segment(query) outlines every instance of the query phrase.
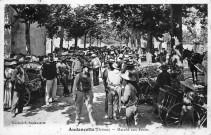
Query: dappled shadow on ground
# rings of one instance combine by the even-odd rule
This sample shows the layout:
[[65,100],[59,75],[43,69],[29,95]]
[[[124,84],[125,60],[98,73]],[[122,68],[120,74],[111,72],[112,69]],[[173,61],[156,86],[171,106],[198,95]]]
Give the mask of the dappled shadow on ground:
[[64,110],[65,108],[66,107],[70,105],[66,102],[67,99],[63,97],[60,97],[59,100],[61,101],[57,102],[50,103],[50,106],[48,107],[44,107],[42,106],[46,104],[45,103],[44,98],[39,99],[39,100],[29,107],[30,108],[26,110],[26,114],[25,114],[22,116],[28,117],[33,116],[37,114],[41,111],[51,112],[55,112],[59,110]]
[[[53,118],[54,117],[61,117],[59,116],[66,117],[66,118],[64,123],[67,125],[71,125],[75,123],[75,111],[74,102],[71,96],[69,97],[64,97],[62,96],[63,92],[63,88],[59,85],[58,88],[57,95],[60,96],[59,99],[61,101],[57,102],[51,103],[51,106],[47,107],[42,107],[45,103],[44,97],[37,99],[30,105],[26,107],[24,107],[24,112],[13,119],[10,119],[7,123],[6,121],[6,125],[10,125],[11,121],[15,121],[22,120],[25,118],[30,119],[34,119],[43,121],[47,120],[49,116]],[[113,127],[113,126],[118,127],[126,127],[125,110],[125,108],[122,108],[120,113],[121,119],[119,120],[109,120],[104,118],[105,114],[104,107],[105,109],[105,96],[104,87],[101,81],[99,86],[93,88],[94,93],[93,106],[94,114],[93,114],[98,126]],[[159,119],[156,119],[154,115],[152,113],[153,111],[152,106],[146,104],[142,104],[138,106],[138,111],[139,115],[138,119],[138,123],[137,127],[140,128],[144,128],[155,123],[161,123]],[[88,112],[85,104],[84,104],[82,109],[81,120],[81,124],[78,126],[84,126],[90,123],[88,115]],[[60,122],[55,120],[55,122],[56,123]],[[50,120],[50,121],[54,121],[54,120]]]
[[[126,109],[124,108],[122,108],[120,113],[121,119],[119,120],[109,120],[104,118],[105,114],[104,108],[105,106],[105,96],[104,87],[102,84],[94,88],[94,97],[93,102],[94,118],[99,126],[103,126],[107,127],[111,126],[113,127],[114,125],[118,127],[126,127],[126,120],[125,115]],[[153,110],[152,106],[146,104],[142,104],[138,106],[138,112],[139,116],[138,117],[138,123],[137,127],[140,128],[144,128],[149,125],[153,125],[154,123],[158,123],[161,125],[162,125],[160,120],[157,117],[157,120],[153,114],[152,115]],[[78,126],[82,126],[90,123],[88,115],[88,112],[85,103],[84,103],[81,115],[81,124]],[[69,125],[74,123],[75,121],[75,111],[74,107],[70,107],[65,111],[61,113],[64,114],[70,114],[66,117],[69,117],[69,119],[66,123]]]
[[23,110],[27,111],[26,112],[23,116],[28,117],[33,116],[37,114],[41,111],[51,112],[55,112],[59,110],[63,110],[70,105],[73,104],[71,100],[72,100],[72,99],[71,95],[70,97],[66,97],[62,96],[63,90],[64,89],[60,86],[58,86],[57,95],[60,97],[58,98],[59,102],[54,102],[50,103],[50,106],[48,107],[44,107],[45,103],[45,98],[43,97],[37,99],[32,102],[29,106],[23,108],[27,108]]

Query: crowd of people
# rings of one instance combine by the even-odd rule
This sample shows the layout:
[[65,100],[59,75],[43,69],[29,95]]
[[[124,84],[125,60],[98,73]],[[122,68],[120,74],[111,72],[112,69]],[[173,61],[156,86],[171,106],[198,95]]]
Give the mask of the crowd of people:
[[[134,127],[137,123],[136,121],[138,116],[137,113],[138,100],[143,94],[140,88],[140,82],[139,84],[140,75],[136,67],[141,66],[143,62],[143,57],[128,48],[117,48],[109,51],[89,50],[74,52],[75,53],[82,53],[82,55],[74,55],[71,59],[71,64],[68,64],[68,58],[55,53],[51,53],[42,58],[30,57],[29,60],[41,61],[40,74],[42,80],[45,87],[45,103],[44,107],[48,107],[53,102],[59,102],[57,95],[57,86],[60,82],[63,86],[63,96],[71,98],[75,101],[76,115],[75,121],[76,125],[80,125],[80,117],[82,110],[83,103],[85,102],[87,109],[91,125],[97,125],[96,121],[93,116],[93,95],[94,97],[93,87],[97,87],[99,84],[99,76],[102,78],[105,89],[105,114],[104,118],[109,119],[117,120],[121,119],[120,112],[123,105],[126,107],[126,122],[128,127]],[[25,78],[25,73],[23,68],[23,64],[28,58],[22,54],[18,62],[19,63],[10,63],[9,66],[15,65],[13,71],[7,73],[6,77],[11,83],[10,87],[6,89],[14,89],[12,99],[7,99],[3,104],[8,104],[8,100],[12,100],[11,107],[12,116],[14,117],[23,110],[24,87],[26,79]],[[166,85],[171,85],[171,79],[170,75],[167,71],[169,67],[166,65],[167,58],[162,57],[162,64],[160,68],[161,73],[158,75],[154,92],[154,100],[156,103],[159,87]],[[147,52],[146,62],[150,63],[156,61],[152,54]],[[165,49],[162,49],[162,56],[167,56]],[[88,58],[84,58],[84,56],[89,56]],[[71,83],[71,87],[67,86]],[[18,113],[16,113],[16,109],[18,109]],[[8,97],[8,95],[4,98]],[[156,106],[155,111],[156,113]]]

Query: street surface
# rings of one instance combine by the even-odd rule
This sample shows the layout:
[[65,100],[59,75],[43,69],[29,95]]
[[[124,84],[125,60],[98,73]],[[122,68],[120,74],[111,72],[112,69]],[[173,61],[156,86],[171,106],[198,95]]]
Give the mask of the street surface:
[[[63,89],[62,85],[58,85],[57,95],[60,102],[56,102],[52,103],[50,107],[41,107],[45,104],[44,97],[36,99],[36,100],[24,108],[23,113],[18,114],[14,119],[9,111],[4,111],[4,131],[12,133],[18,131],[21,133],[25,133],[24,130],[31,131],[41,132],[45,131],[50,134],[51,132],[54,133],[53,131],[62,132],[68,132],[70,129],[73,130],[77,128],[98,128],[98,130],[105,130],[105,131],[114,129],[113,130],[117,131],[119,126],[124,129],[126,127],[125,112],[125,108],[123,107],[120,113],[122,117],[119,121],[112,120],[108,120],[104,118],[105,113],[104,112],[104,104],[105,96],[104,87],[101,78],[100,81],[100,85],[94,88],[94,98],[93,102],[94,116],[98,124],[94,127],[90,125],[88,115],[85,104],[83,105],[81,120],[82,118],[81,124],[77,127],[74,125],[75,117],[75,113],[74,102],[71,97],[66,97],[62,96],[63,94]],[[159,118],[153,114],[153,109],[151,105],[145,104],[143,103],[138,106],[138,112],[139,116],[138,123],[137,127],[141,129],[147,130],[162,129],[164,128]],[[186,71],[185,76],[190,76],[190,72]]]

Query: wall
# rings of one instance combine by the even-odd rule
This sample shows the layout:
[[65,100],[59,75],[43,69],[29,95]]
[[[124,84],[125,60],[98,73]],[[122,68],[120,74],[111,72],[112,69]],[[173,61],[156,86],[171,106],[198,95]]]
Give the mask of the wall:
[[[21,53],[26,54],[26,50],[25,33],[25,24],[21,23],[19,22],[21,21],[17,21],[11,28],[10,30],[5,30],[4,34],[4,38],[5,42],[7,42],[9,48],[11,48],[11,52],[17,54]],[[37,23],[32,23],[30,29],[30,35],[31,49],[31,53],[34,55],[45,55],[46,51],[45,53],[46,37],[46,29],[43,27],[37,27]],[[7,13],[9,21],[7,22],[14,22],[14,18],[13,15],[16,14],[14,10],[10,7],[8,5],[7,9],[5,9]]]

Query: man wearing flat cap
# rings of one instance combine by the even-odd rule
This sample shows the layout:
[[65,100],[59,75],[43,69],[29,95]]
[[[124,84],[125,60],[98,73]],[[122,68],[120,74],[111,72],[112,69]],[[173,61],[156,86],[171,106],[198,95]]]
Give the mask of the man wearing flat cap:
[[108,86],[107,80],[108,76],[108,72],[114,70],[112,66],[115,61],[114,59],[110,59],[106,62],[109,63],[106,65],[108,65],[104,71],[103,70],[102,78],[105,89],[105,118],[108,118],[108,91],[109,93],[108,89],[107,84]]
[[101,63],[99,59],[96,54],[92,54],[93,59],[92,60],[90,64],[91,64],[93,72],[93,82],[94,86],[100,85],[99,84],[99,71],[102,72],[100,71]]
[[[52,99],[52,103],[54,101],[59,101],[56,99],[57,85],[57,71],[56,62],[53,61],[53,54],[49,54],[48,57],[48,61],[45,62],[47,63],[44,63],[41,69],[41,78],[46,81],[46,90],[45,94],[46,92],[45,98],[46,106],[48,106],[50,101],[48,100]],[[51,93],[53,94],[50,94]]]
[[90,69],[90,64],[86,62],[86,63],[83,64],[83,70],[82,72],[77,74],[74,81],[73,90],[73,98],[75,102],[76,114],[75,123],[77,127],[79,125],[81,121],[80,120],[80,115],[81,117],[83,103],[85,102],[87,109],[90,122],[92,125],[96,125],[96,122],[93,117],[93,110],[92,106],[93,100],[93,90],[92,92],[93,86],[89,71]]

